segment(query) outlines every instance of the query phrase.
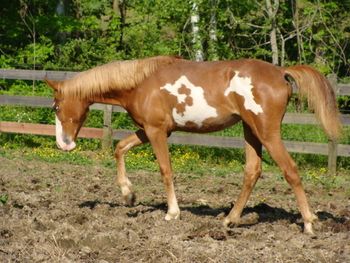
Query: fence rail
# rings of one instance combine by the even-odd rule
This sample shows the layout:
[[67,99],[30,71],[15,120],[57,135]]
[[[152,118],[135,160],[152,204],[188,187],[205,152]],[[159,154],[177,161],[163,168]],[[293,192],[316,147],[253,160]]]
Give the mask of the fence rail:
[[[0,105],[17,106],[40,107],[51,107],[54,99],[50,98],[37,96],[18,96],[4,95],[0,95]],[[314,114],[308,113],[286,113],[283,120],[283,124],[317,124],[316,118],[315,118]],[[350,125],[350,114],[342,114],[340,117],[343,125]],[[106,105],[96,103],[90,106],[90,110],[104,110]],[[116,106],[112,106],[112,112],[126,112],[122,107]]]
[[[174,133],[169,138],[169,143],[174,144],[192,145],[227,148],[244,148],[244,140],[241,138],[198,134]],[[46,124],[23,123],[9,122],[0,122],[0,132],[10,133],[33,134],[38,135],[55,136],[55,126]],[[322,143],[287,141],[283,141],[289,152],[306,153],[311,154],[328,155],[328,145],[323,143]],[[93,128],[83,127],[79,133],[79,138],[103,139],[103,128]],[[120,140],[133,133],[133,131],[129,130],[118,129],[112,131],[112,139],[116,140]],[[350,157],[350,145],[337,144],[338,152],[338,156]]]
[[[328,155],[328,165],[330,172],[335,173],[337,156],[341,156],[350,157],[350,145],[339,144],[331,141],[328,144],[324,143],[300,142],[292,141],[284,141],[289,152]],[[90,109],[104,111],[104,129],[94,128],[82,128],[78,137],[89,138],[95,138],[102,139],[104,147],[109,147],[112,139],[119,140],[134,132],[127,130],[111,130],[111,118],[112,112],[126,112],[122,107],[98,104],[93,104]],[[198,145],[215,147],[240,148],[244,148],[244,140],[241,138],[196,134],[175,133],[169,137],[169,143],[191,145]],[[5,79],[38,80],[42,80],[46,78],[56,80],[61,80],[75,76],[76,72],[45,71],[23,70],[8,70],[0,69],[0,78]],[[28,123],[0,122],[0,132],[45,135],[51,136],[55,135],[54,125],[36,124]],[[39,107],[51,107],[53,101],[52,98],[29,96],[18,96],[0,95],[0,105]],[[282,123],[295,124],[317,124],[313,114],[286,113]],[[350,96],[350,85],[340,84],[335,84],[333,75],[331,82],[337,95],[346,96]],[[341,118],[343,125],[350,125],[350,116],[342,113]]]

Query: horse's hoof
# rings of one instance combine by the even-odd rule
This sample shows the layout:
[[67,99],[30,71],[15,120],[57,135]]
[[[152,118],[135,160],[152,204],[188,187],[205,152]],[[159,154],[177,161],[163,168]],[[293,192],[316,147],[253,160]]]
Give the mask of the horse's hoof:
[[165,219],[166,221],[175,220],[180,218],[180,212],[176,213],[170,213],[168,212],[165,217]]
[[318,216],[316,214],[312,214],[311,220],[308,222],[304,222],[304,233],[311,236],[312,237],[316,237],[316,236],[313,230],[313,224],[312,224],[313,222],[318,220]]
[[223,221],[223,226],[226,228],[228,228],[231,222],[230,219],[229,220],[226,216]]
[[129,193],[128,195],[124,196],[124,199],[127,206],[134,206],[136,199],[136,195],[133,193]]
[[306,223],[304,223],[304,233],[312,237],[316,237],[315,233],[314,232],[312,227],[312,223],[308,222]]
[[237,220],[231,220],[228,216],[224,218],[223,222],[223,226],[226,228],[230,228],[238,226],[240,224],[240,220],[239,219]]

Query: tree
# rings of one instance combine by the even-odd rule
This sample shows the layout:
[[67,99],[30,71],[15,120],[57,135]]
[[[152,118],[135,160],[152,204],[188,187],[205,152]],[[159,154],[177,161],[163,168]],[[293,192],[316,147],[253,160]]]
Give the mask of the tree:
[[119,15],[120,31],[119,38],[118,43],[119,41],[119,45],[117,49],[119,51],[124,49],[123,37],[124,35],[124,29],[126,25],[126,19],[127,5],[127,1],[125,0],[113,0],[113,8],[114,12],[118,17]]
[[270,32],[270,42],[272,53],[272,63],[276,65],[280,64],[279,63],[279,52],[277,40],[277,30],[276,15],[278,11],[279,5],[279,0],[274,0],[272,5],[270,0],[265,0],[266,2],[266,9],[268,17],[269,20],[271,25]]
[[199,23],[199,19],[198,2],[197,0],[192,0],[192,4],[191,21],[193,38],[192,42],[195,55],[195,60],[198,61],[203,61],[203,50],[201,40],[198,23]]
[[232,59],[246,57],[263,59],[279,65],[301,63],[312,64],[327,74],[333,72],[345,77],[349,74],[350,32],[349,0],[292,0],[288,1],[272,0],[214,0],[207,1],[197,0],[189,1],[167,0],[102,0],[98,1],[84,0],[23,0],[19,1],[3,0],[0,3],[1,16],[0,25],[0,67],[7,67],[81,70],[116,59],[130,59],[163,54],[176,54],[188,58],[201,60]]
[[208,47],[209,45],[208,55],[208,59],[211,60],[218,60],[219,58],[217,52],[217,21],[216,17],[217,9],[217,0],[211,0],[210,2],[211,6],[210,11],[209,32],[209,40]]

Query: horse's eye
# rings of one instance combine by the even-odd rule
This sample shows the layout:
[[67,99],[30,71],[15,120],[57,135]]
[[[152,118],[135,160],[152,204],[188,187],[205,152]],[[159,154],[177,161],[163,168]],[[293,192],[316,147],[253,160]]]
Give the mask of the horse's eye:
[[59,110],[59,105],[55,104],[54,104],[52,108],[54,112],[58,112]]

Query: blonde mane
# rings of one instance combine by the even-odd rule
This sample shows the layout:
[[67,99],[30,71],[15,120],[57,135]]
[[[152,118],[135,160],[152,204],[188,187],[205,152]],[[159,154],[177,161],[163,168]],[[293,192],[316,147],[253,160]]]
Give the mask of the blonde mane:
[[171,56],[158,56],[149,58],[136,60],[120,61],[113,62],[96,67],[78,74],[74,77],[66,80],[60,83],[60,90],[64,95],[75,96],[81,98],[90,98],[104,94],[113,91],[118,90],[133,89],[145,79],[155,72],[158,68],[175,62],[179,58]]

